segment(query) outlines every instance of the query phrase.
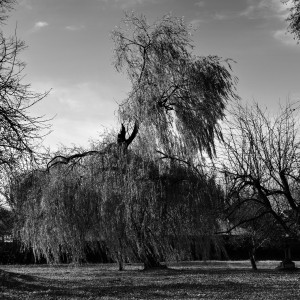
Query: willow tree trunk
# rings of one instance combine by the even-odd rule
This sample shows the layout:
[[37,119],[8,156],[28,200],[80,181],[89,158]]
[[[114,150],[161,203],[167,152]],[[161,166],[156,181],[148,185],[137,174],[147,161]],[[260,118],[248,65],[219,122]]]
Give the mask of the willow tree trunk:
[[255,257],[255,250],[254,248],[250,248],[249,251],[249,256],[252,268],[252,269],[256,271],[257,269],[257,267]]
[[159,256],[153,247],[154,246],[148,245],[142,258],[142,260],[144,264],[144,268],[145,270],[154,269],[162,269],[166,268],[166,266],[161,264],[160,262],[160,258]]

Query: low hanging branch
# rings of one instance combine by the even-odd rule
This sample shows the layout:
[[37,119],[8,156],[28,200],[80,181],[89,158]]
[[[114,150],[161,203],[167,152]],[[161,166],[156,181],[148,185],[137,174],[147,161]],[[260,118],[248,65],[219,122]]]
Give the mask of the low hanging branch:
[[87,152],[78,153],[70,156],[66,156],[58,155],[53,158],[48,162],[47,166],[47,170],[49,170],[55,166],[55,165],[62,164],[67,164],[71,161],[75,159],[80,159],[87,156],[92,155],[99,154],[103,154],[106,152],[98,151],[85,151]]

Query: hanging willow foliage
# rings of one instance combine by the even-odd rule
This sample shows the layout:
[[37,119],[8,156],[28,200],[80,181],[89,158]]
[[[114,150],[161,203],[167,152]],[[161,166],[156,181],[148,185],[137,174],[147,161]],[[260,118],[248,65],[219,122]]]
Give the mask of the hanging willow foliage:
[[239,98],[235,91],[236,78],[231,73],[231,59],[223,59],[217,56],[197,56],[192,53],[193,45],[188,28],[182,19],[166,15],[160,20],[151,25],[147,23],[145,16],[138,16],[133,13],[126,15],[120,27],[111,33],[115,44],[115,66],[118,71],[125,69],[132,84],[132,89],[128,96],[119,107],[119,114],[121,122],[127,124],[135,123],[145,130],[145,134],[155,136],[153,146],[167,153],[171,152],[175,154],[193,155],[199,151],[208,153],[209,157],[215,154],[215,138],[222,138],[222,133],[218,123],[224,116],[224,110],[228,101]]
[[[43,255],[50,261],[57,261],[63,254],[75,262],[83,259],[86,240],[103,241],[122,269],[122,261],[133,258],[142,261],[146,267],[160,266],[160,260],[188,254],[189,240],[200,240],[202,255],[206,257],[211,244],[218,250],[218,240],[213,234],[218,226],[218,219],[222,206],[222,194],[213,177],[207,176],[194,165],[196,156],[203,152],[212,157],[215,151],[215,137],[220,139],[222,135],[218,123],[224,116],[225,105],[229,100],[238,98],[235,92],[236,79],[231,73],[229,60],[223,60],[217,56],[199,57],[192,54],[193,47],[187,28],[182,19],[167,16],[152,25],[147,24],[145,17],[132,14],[125,17],[123,27],[112,32],[115,43],[115,66],[119,71],[125,68],[133,87],[128,97],[123,101],[119,109],[121,128],[115,143],[100,143],[90,150],[69,155],[56,155],[48,164],[47,171],[35,173],[19,178],[21,185],[16,185],[17,192],[24,187],[22,202],[24,213],[20,219],[20,236],[27,246],[32,246],[37,256]],[[32,177],[37,177],[32,185],[23,184]]]
[[106,154],[87,156],[75,165],[57,165],[48,172],[36,171],[18,179],[12,187],[14,197],[18,198],[18,205],[15,209],[23,213],[19,217],[18,232],[25,245],[33,248],[37,258],[44,257],[50,262],[57,262],[61,259],[78,262],[84,260],[85,247],[88,241],[100,241],[105,243],[111,254],[119,263],[121,269],[124,260],[139,260],[147,267],[161,266],[159,261],[189,256],[189,240],[201,237],[203,254],[211,244],[219,245],[212,235],[218,228],[217,220],[222,206],[222,193],[215,183],[214,179],[201,176],[185,166],[175,163],[154,160],[140,154],[137,147],[125,153],[121,147],[111,147]]

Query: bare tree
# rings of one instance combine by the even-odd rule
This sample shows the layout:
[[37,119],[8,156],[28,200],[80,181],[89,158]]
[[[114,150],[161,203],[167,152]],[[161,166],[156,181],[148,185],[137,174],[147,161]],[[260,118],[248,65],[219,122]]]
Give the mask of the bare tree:
[[[49,128],[45,119],[41,117],[34,117],[29,114],[30,108],[45,97],[48,93],[36,93],[31,91],[29,84],[24,84],[23,82],[25,63],[21,61],[18,57],[21,51],[25,50],[25,44],[15,36],[9,37],[5,37],[4,32],[0,30],[0,134],[0,163],[1,173],[5,169],[11,169],[19,162],[28,159],[33,159],[36,153],[36,148],[46,131],[41,131]],[[1,16],[0,21],[4,21],[7,16],[7,12],[13,8],[14,1],[5,0],[0,2]]]
[[[19,176],[22,171],[32,165],[38,163],[40,158],[42,158],[40,144],[43,138],[49,131],[49,123],[44,117],[32,116],[30,113],[30,108],[43,99],[48,93],[37,93],[32,91],[29,84],[24,83],[24,73],[25,63],[19,59],[19,53],[25,49],[25,43],[17,37],[16,32],[14,36],[6,37],[2,27],[0,30],[0,182],[0,209],[5,209],[12,204],[10,196],[11,181],[15,176]],[[0,0],[0,25],[3,26],[6,19],[16,3],[16,0]],[[11,231],[13,227],[12,219],[4,218],[2,214],[0,222],[4,222],[6,226]],[[15,217],[11,211],[10,214]]]
[[255,221],[266,217],[271,218],[274,225],[280,227],[281,231],[295,236],[299,235],[299,200],[300,176],[299,172],[300,154],[299,124],[297,114],[299,110],[298,104],[288,104],[282,108],[277,116],[271,117],[256,104],[251,108],[238,105],[229,124],[229,131],[225,139],[223,157],[223,172],[225,176],[227,191],[227,197],[228,217],[235,221],[235,226]]

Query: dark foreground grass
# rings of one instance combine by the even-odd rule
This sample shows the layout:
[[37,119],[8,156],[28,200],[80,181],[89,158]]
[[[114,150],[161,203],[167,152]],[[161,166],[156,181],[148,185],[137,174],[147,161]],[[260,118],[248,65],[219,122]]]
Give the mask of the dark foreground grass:
[[102,299],[224,299],[300,299],[300,272],[282,272],[273,270],[279,262],[262,262],[258,264],[260,269],[256,272],[252,271],[249,262],[192,262],[169,264],[169,269],[150,271],[143,271],[140,265],[128,265],[126,271],[119,272],[116,266],[111,264],[105,265],[63,266],[0,266],[0,300],[13,299],[79,299],[83,300]]

